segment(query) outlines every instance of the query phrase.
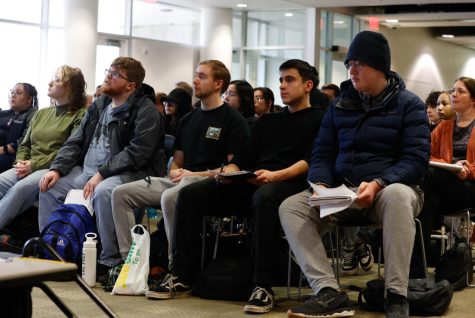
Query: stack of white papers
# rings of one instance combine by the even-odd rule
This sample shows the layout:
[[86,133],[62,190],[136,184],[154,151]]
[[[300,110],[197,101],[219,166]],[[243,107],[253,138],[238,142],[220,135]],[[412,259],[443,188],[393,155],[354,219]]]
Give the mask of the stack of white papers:
[[434,166],[435,167],[440,168],[451,171],[458,171],[462,170],[463,167],[460,165],[446,163],[433,161],[430,161],[429,164],[430,166]]
[[91,202],[90,197],[86,199],[84,198],[82,189],[73,189],[68,192],[68,193],[64,202],[66,204],[73,204],[84,205],[88,210],[92,217],[94,213],[94,211]]
[[314,191],[316,195],[309,198],[309,203],[311,207],[320,206],[320,217],[322,218],[329,215],[343,210],[349,207],[357,198],[357,194],[353,191],[349,189],[343,184],[341,186],[334,188],[327,188],[313,184],[314,183],[309,182]]

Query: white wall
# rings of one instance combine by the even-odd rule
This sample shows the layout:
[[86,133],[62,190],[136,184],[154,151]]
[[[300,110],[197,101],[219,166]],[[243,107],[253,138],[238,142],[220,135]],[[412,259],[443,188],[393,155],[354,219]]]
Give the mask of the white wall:
[[164,92],[168,94],[171,90],[175,88],[175,83],[181,81],[185,81],[191,84],[194,72],[197,62],[197,56],[196,49],[188,46],[174,43],[159,41],[153,41],[142,39],[134,39],[132,43],[131,55],[142,63],[146,71],[146,76],[144,82],[152,86],[156,92]]
[[392,56],[392,69],[400,74],[406,84],[407,88],[415,93],[424,100],[431,90],[445,90],[451,88],[455,79],[461,76],[468,76],[475,77],[475,50],[436,39],[428,30],[417,28],[402,28],[394,30],[385,28],[381,28],[381,32],[387,37],[390,44]]

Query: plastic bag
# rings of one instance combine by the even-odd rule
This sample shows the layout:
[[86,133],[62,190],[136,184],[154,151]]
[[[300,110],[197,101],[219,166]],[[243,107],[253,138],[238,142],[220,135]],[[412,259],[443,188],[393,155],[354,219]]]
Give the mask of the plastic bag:
[[[146,229],[141,225],[135,225],[131,230],[132,240],[132,244],[126,260],[122,268],[112,291],[112,294],[133,295],[139,295],[144,294],[148,289],[148,285],[147,283],[149,272],[150,236]],[[137,232],[143,232],[141,234]]]

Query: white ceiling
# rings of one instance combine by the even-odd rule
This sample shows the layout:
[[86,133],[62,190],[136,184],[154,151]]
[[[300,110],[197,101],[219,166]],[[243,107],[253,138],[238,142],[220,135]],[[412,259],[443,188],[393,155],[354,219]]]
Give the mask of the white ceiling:
[[[464,35],[457,36],[451,39],[440,39],[475,48],[475,1],[463,0],[456,0],[452,1],[444,0],[420,0],[416,1],[402,0],[166,0],[162,1],[156,0],[143,0],[149,2],[156,2],[167,3],[192,8],[203,8],[208,7],[231,8],[235,10],[251,10],[264,11],[281,10],[302,9],[310,7],[315,7],[332,10],[357,16],[362,19],[369,20],[370,17],[378,18],[381,24],[387,26],[396,28],[417,27],[424,27],[431,28],[435,33],[439,32],[434,28],[451,28],[458,27],[457,31],[463,31]],[[409,13],[408,12],[387,14],[383,12],[382,8],[386,6],[399,6],[412,4],[417,12]],[[435,12],[433,8],[430,9],[431,12],[427,12],[424,7],[431,5],[447,5],[448,10]],[[239,3],[247,4],[247,8],[243,9],[236,8]],[[390,19],[398,19],[397,23],[390,24],[384,21]]]

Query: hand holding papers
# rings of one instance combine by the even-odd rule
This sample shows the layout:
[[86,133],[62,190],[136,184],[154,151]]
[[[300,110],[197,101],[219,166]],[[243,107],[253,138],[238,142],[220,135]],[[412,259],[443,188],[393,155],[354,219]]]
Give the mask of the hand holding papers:
[[309,182],[314,191],[316,195],[309,198],[309,203],[311,207],[320,206],[320,217],[322,218],[329,215],[343,210],[349,207],[357,198],[357,194],[353,191],[347,188],[344,184],[336,188],[327,188],[313,184],[314,183]]

